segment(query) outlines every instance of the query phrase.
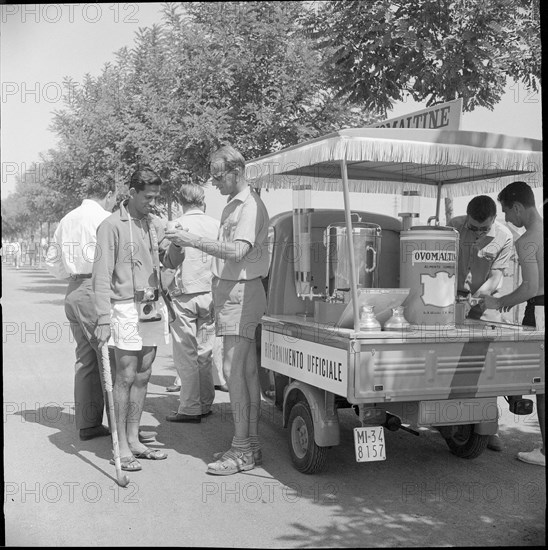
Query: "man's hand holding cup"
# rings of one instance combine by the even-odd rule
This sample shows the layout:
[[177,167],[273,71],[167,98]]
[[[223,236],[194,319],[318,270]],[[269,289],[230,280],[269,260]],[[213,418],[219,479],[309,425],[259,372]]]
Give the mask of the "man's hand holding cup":
[[192,242],[196,239],[196,236],[189,233],[188,229],[181,226],[178,222],[174,221],[168,221],[164,237],[176,246],[181,247],[192,246]]

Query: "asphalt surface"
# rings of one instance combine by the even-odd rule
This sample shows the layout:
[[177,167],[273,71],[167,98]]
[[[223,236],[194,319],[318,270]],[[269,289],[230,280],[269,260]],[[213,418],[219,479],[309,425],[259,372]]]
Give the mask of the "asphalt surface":
[[261,434],[264,458],[263,467],[223,478],[204,473],[213,453],[228,449],[233,431],[227,393],[217,392],[213,415],[196,425],[169,424],[164,416],[177,408],[178,395],[164,392],[175,378],[169,345],[158,349],[142,421],[143,429],[158,431],[157,442],[149,446],[167,451],[167,461],[142,461],[143,471],[129,473],[130,485],[124,489],[116,485],[110,437],[81,442],[77,437],[73,414],[73,373],[74,347],[62,306],[66,284],[50,277],[44,269],[15,268],[2,264],[4,426],[4,513],[6,546],[188,546],[283,548],[336,547],[513,546],[543,545],[545,541],[545,469],[519,462],[515,453],[539,445],[540,436],[536,414],[525,417],[512,416],[501,399],[501,435],[505,445],[504,452],[486,451],[473,461],[454,457],[437,431],[423,429],[419,438],[402,431],[386,433],[387,461],[357,464],[354,457],[352,429],[359,424],[352,410],[340,410],[342,444],[330,450],[327,471],[316,475],[302,475],[292,467],[287,445],[287,430],[282,427],[281,413],[266,400],[262,406]]

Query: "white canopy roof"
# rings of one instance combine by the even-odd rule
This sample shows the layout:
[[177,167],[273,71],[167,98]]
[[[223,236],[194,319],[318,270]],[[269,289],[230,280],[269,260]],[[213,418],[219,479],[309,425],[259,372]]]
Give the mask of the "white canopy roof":
[[533,139],[481,132],[419,129],[359,128],[338,131],[250,161],[246,165],[246,176],[251,185],[258,188],[289,189],[308,184],[314,190],[341,190],[341,159],[347,162],[349,190],[353,192],[385,193],[398,194],[404,191],[417,190],[423,197],[438,197],[438,184],[441,184],[441,198],[498,192],[509,183],[518,179],[525,181],[532,187],[542,187],[542,141]]

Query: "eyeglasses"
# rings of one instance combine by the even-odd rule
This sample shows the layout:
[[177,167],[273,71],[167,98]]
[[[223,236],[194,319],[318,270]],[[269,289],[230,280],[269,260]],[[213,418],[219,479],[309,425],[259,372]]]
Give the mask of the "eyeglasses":
[[478,226],[471,224],[467,221],[467,228],[471,231],[477,233],[485,233],[489,231],[494,223],[495,219],[494,217],[490,224],[483,226]]
[[216,175],[211,174],[211,179],[215,181],[220,181],[224,176],[232,171],[233,170],[227,170],[225,171],[220,173]]

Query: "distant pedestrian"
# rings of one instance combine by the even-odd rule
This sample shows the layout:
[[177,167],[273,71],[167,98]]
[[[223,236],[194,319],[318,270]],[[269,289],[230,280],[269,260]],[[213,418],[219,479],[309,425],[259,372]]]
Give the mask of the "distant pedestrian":
[[[47,254],[47,253],[49,246],[48,240],[44,237],[43,236],[40,240],[39,257],[39,262],[40,264],[45,261]],[[48,237],[49,239],[49,234]]]
[[29,240],[27,252],[29,263],[29,267],[36,266],[38,260],[39,262],[40,254],[40,244],[38,240],[37,241],[32,233]]
[[19,269],[22,264],[22,246],[20,240],[16,239],[11,244],[11,248],[13,260],[13,264],[17,270],[18,269]]

